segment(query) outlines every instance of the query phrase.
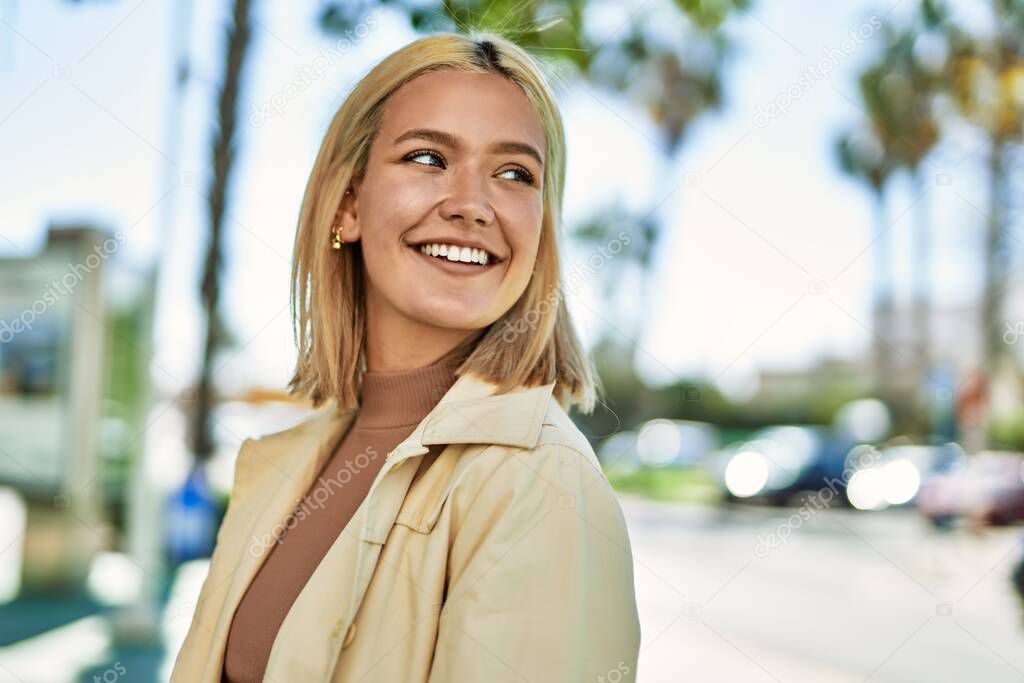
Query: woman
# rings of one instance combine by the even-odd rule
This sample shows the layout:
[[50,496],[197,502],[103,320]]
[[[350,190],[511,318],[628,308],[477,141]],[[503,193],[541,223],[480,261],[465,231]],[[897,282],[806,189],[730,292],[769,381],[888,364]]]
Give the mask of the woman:
[[261,681],[458,682],[635,680],[640,637],[630,543],[620,506],[587,440],[566,414],[572,404],[589,413],[595,400],[594,376],[574,333],[561,291],[557,234],[564,176],[564,137],[559,113],[538,66],[527,53],[497,35],[440,33],[415,41],[385,59],[362,79],[331,121],[305,191],[295,246],[292,295],[299,355],[290,390],[309,397],[318,411],[294,428],[242,442],[231,498],[195,611],[172,675],[174,683]]

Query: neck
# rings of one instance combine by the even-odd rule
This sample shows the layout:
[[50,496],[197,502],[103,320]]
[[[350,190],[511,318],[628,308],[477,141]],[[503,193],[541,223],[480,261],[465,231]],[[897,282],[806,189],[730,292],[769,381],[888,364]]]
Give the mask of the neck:
[[396,372],[423,367],[435,362],[453,349],[481,337],[486,330],[459,330],[436,328],[429,330],[410,330],[399,333],[375,334],[373,325],[368,325],[365,350],[366,370],[373,372]]
[[394,371],[366,371],[362,374],[360,410],[357,414],[355,426],[361,428],[391,428],[416,424],[425,417],[456,380],[455,371],[475,347],[476,336],[465,340],[431,363],[420,367]]

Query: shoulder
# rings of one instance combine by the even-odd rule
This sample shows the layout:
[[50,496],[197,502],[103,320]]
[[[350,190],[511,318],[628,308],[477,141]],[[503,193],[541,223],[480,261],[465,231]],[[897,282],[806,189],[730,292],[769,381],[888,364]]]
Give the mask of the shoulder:
[[538,443],[536,448],[542,449],[549,453],[554,452],[565,454],[573,453],[594,468],[603,475],[602,467],[588,439],[557,401],[552,399],[549,404],[544,417]]
[[451,493],[455,514],[479,514],[486,509],[514,505],[523,505],[540,514],[553,507],[565,507],[585,503],[597,514],[608,513],[621,518],[618,500],[589,441],[557,401],[552,400],[546,410],[536,445],[526,448],[494,444],[482,445],[465,451],[461,471]]
[[291,426],[263,434],[244,438],[240,446],[235,464],[235,482],[234,486],[236,490],[248,484],[262,473],[272,472],[277,476],[281,475],[282,469],[289,466],[288,460],[293,457],[303,457],[312,449],[317,447],[338,421],[338,413],[332,400],[326,404],[311,411]]
[[611,592],[610,586],[627,586],[631,578],[631,541],[623,509],[585,436],[553,401],[536,444],[528,449],[494,444],[466,450],[462,456],[463,469],[447,497],[447,525],[451,562],[455,574],[475,556],[513,558],[502,563],[503,571],[516,572],[544,557],[552,571],[578,567],[578,558],[590,558],[585,573]]
[[479,477],[493,476],[499,469],[503,470],[504,479],[509,477],[509,470],[518,469],[510,466],[510,462],[518,462],[533,470],[555,468],[571,463],[575,466],[589,469],[603,477],[603,470],[590,442],[557,401],[551,400],[545,411],[535,445],[528,447],[523,447],[500,444],[480,444],[464,454],[468,462],[464,463],[466,470],[475,470],[474,474]]
[[261,446],[272,447],[289,444],[295,439],[300,439],[321,434],[323,429],[338,419],[339,414],[334,401],[330,400],[316,409],[311,409],[293,425],[274,431],[253,436],[245,440]]

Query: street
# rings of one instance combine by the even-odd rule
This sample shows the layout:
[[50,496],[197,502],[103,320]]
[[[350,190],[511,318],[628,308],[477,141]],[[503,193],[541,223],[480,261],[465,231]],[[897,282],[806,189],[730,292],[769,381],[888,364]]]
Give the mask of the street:
[[[801,518],[797,508],[777,509],[748,506],[718,509],[679,506],[620,496],[632,536],[642,636],[637,680],[643,683],[739,681],[917,683],[984,681],[1024,681],[1024,622],[1009,576],[1020,548],[1021,528],[986,529],[980,534],[959,530],[943,533],[932,530],[913,509],[873,513],[823,509]],[[761,544],[772,532],[789,534],[785,543]]]

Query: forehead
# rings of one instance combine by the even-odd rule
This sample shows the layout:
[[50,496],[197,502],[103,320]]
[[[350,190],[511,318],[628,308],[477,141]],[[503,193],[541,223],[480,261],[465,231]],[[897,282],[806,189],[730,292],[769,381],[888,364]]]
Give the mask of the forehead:
[[546,150],[544,133],[540,117],[523,91],[514,83],[499,74],[464,72],[446,69],[419,75],[396,90],[387,101],[382,112],[381,127],[385,143],[389,144],[399,135],[412,128],[433,128],[452,133],[463,138],[472,148],[494,140],[512,140],[532,143],[545,155]]

